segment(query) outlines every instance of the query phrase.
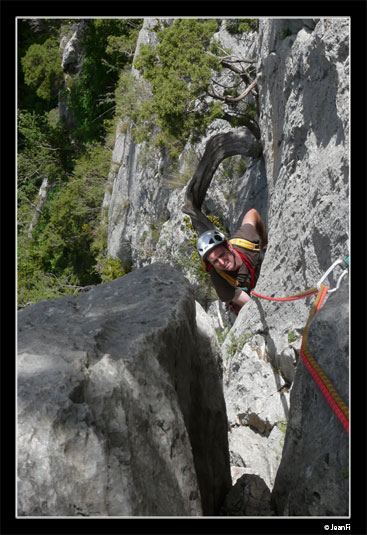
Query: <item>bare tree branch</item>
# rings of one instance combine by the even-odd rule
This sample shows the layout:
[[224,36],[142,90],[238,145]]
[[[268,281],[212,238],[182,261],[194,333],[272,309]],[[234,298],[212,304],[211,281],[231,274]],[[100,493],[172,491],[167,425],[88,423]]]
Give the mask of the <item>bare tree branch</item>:
[[244,58],[228,59],[232,57],[233,56],[226,56],[228,57],[221,58],[221,62],[225,61],[227,63],[249,63],[253,64],[257,62],[257,60],[255,59],[246,59]]
[[205,52],[205,53],[218,59],[220,63],[226,62],[227,63],[249,63],[253,64],[257,62],[257,60],[255,59],[240,58],[230,59],[234,56],[229,55],[223,56],[217,56],[214,54],[208,51]]
[[232,89],[236,88],[244,82],[241,79],[238,84],[229,86],[227,85],[222,84],[213,79],[212,78],[211,82],[216,85],[225,89]]
[[242,94],[236,97],[231,97],[218,95],[215,93],[207,92],[209,96],[223,101],[229,103],[234,103],[238,102],[244,98],[253,90],[257,83],[257,80],[254,80],[246,89]]

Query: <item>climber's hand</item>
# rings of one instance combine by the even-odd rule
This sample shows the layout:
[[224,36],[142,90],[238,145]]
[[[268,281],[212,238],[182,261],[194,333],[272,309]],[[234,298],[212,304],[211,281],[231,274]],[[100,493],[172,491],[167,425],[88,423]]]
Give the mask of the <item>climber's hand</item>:
[[227,310],[228,310],[237,316],[239,312],[242,307],[241,306],[237,304],[232,301],[230,301],[226,303],[226,306]]

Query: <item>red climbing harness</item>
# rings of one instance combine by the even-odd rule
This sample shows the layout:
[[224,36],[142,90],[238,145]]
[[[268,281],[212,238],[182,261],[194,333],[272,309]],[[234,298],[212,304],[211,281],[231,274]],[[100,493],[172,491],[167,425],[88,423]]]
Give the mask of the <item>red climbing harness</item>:
[[247,293],[251,292],[251,290],[255,287],[256,281],[255,271],[253,266],[251,262],[247,256],[242,252],[237,249],[236,249],[242,260],[248,269],[250,274],[250,288],[248,288]]

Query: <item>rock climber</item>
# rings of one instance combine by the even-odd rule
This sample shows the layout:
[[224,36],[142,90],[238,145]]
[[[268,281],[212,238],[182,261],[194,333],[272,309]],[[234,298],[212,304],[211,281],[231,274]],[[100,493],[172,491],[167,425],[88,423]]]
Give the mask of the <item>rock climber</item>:
[[255,286],[260,273],[261,266],[268,243],[267,232],[263,221],[258,211],[254,208],[245,213],[241,226],[229,240],[223,233],[216,229],[207,230],[200,235],[197,242],[197,248],[205,271],[209,272],[214,287],[221,301],[225,302],[228,309],[237,316],[239,311],[250,299],[251,292]]

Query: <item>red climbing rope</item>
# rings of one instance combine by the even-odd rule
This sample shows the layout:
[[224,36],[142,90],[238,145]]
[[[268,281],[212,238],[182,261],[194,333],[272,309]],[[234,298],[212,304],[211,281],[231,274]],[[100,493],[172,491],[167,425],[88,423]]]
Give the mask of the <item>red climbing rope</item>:
[[251,295],[256,297],[274,301],[291,301],[307,297],[316,294],[317,296],[310,312],[303,335],[300,353],[303,361],[331,408],[338,418],[347,433],[349,433],[349,410],[347,406],[343,401],[322,369],[311,354],[309,350],[307,342],[308,336],[308,327],[311,320],[322,305],[328,292],[328,286],[321,285],[319,290],[315,287],[291,296],[280,298],[268,297],[253,291]]
[[292,301],[302,299],[318,293],[318,289],[315,287],[309,289],[299,293],[292,295],[293,296],[279,298],[273,297],[269,297],[258,293],[254,291],[252,291],[251,295],[260,298],[273,301],[278,301],[282,302],[287,301]]
[[349,433],[349,410],[347,406],[343,401],[322,369],[311,354],[308,347],[308,327],[311,320],[319,309],[321,308],[328,291],[328,287],[322,285],[319,291],[310,313],[303,335],[301,348],[300,352],[302,359],[311,375],[315,381],[325,398],[343,426],[346,432]]

